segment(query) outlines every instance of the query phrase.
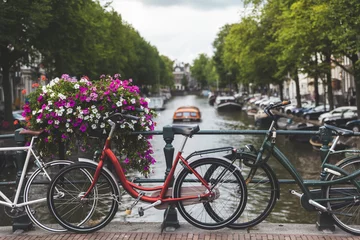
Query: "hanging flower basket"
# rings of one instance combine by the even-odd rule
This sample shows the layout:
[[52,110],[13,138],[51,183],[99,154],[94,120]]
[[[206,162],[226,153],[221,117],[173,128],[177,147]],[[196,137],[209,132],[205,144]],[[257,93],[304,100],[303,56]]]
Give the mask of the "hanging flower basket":
[[[24,115],[28,121],[28,128],[36,130],[43,129],[47,132],[47,137],[39,139],[38,148],[44,156],[50,156],[57,152],[59,142],[64,142],[66,147],[66,154],[70,155],[79,149],[85,152],[93,153],[97,149],[101,149],[110,127],[103,119],[113,112],[118,112],[125,111],[129,114],[140,117],[140,120],[136,121],[127,119],[123,120],[118,130],[116,130],[112,141],[112,145],[125,169],[129,169],[137,170],[146,176],[150,171],[150,166],[156,162],[151,155],[153,153],[149,140],[152,136],[134,135],[129,134],[134,131],[149,131],[154,130],[155,123],[153,119],[157,114],[148,108],[148,104],[149,100],[141,97],[139,93],[139,88],[132,84],[132,80],[121,80],[119,73],[113,77],[103,75],[100,80],[92,81],[85,77],[80,79],[79,81],[65,74],[60,78],[54,79],[48,84],[38,88],[27,96],[29,100],[24,107]],[[96,132],[101,136],[96,143],[89,141],[89,135]],[[143,109],[139,112],[137,109]]]

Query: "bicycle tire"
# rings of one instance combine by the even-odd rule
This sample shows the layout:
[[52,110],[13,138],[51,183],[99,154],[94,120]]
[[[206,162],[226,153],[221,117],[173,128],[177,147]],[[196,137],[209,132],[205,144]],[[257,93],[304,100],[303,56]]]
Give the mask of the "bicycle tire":
[[[325,197],[329,199],[333,198],[333,201],[328,201],[327,205],[331,215],[336,225],[343,230],[354,235],[360,235],[360,191],[351,183],[347,182],[326,187]],[[346,158],[338,162],[336,165],[346,171],[350,174],[357,170],[360,170],[360,159],[359,155],[358,156]],[[344,200],[338,201],[334,200],[334,198],[344,197],[345,196],[351,196],[352,199],[346,202],[342,201]],[[334,180],[340,177],[330,173],[326,179],[327,180]],[[358,177],[354,180],[360,181],[360,177]]]
[[[47,205],[46,196],[46,190],[50,184],[51,179],[59,172],[60,168],[67,166],[73,163],[72,161],[64,160],[56,160],[48,163],[44,164],[44,168],[39,168],[34,171],[29,177],[26,183],[24,190],[24,202],[35,201],[36,199],[36,203],[30,204],[25,206],[26,212],[31,221],[39,227],[45,230],[53,232],[63,232],[67,230],[59,225],[54,217],[50,213]],[[41,202],[41,198],[43,199]]]
[[82,199],[92,182],[93,177],[98,165],[84,162],[78,162],[63,169],[55,177],[51,183],[48,192],[48,207],[59,223],[62,226],[68,230],[78,233],[88,233],[96,231],[106,226],[113,218],[118,208],[120,192],[117,183],[109,171],[104,168],[100,173],[96,184],[86,199]]
[[[209,199],[195,199],[176,202],[178,210],[185,220],[196,227],[208,230],[215,230],[226,226],[237,219],[240,215],[245,207],[247,198],[246,189],[246,185],[239,169],[228,161],[224,159],[216,158],[204,158],[196,160],[190,164],[190,167],[203,177],[207,170],[214,164],[218,166],[216,170],[218,170],[210,180],[210,184],[215,184],[215,189],[213,197]],[[180,198],[189,195],[200,195],[207,191],[205,187],[189,169],[184,168],[179,174],[174,183],[173,196],[175,198]],[[210,215],[207,208],[210,208],[214,211],[216,211],[216,216],[221,216],[221,219]],[[226,174],[217,181],[217,177],[221,175],[222,170],[227,169]],[[225,203],[224,200],[231,200]],[[230,190],[229,186],[234,187]],[[236,183],[231,183],[233,181]]]
[[[247,185],[247,203],[243,212],[239,218],[232,223],[228,225],[229,228],[236,229],[244,229],[255,226],[264,221],[271,212],[280,196],[280,189],[278,180],[275,173],[270,166],[266,162],[258,166],[252,181],[250,181],[249,176],[250,170],[252,169],[251,165],[255,162],[257,156],[250,154],[242,153],[237,155],[237,161],[241,166],[242,174],[245,178],[245,181]],[[232,156],[225,156],[230,159]],[[249,164],[247,167],[246,163]]]

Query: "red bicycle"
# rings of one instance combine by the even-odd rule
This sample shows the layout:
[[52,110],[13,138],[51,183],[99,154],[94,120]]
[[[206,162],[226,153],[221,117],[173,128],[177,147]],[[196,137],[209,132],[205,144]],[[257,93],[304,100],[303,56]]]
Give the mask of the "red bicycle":
[[[138,121],[139,117],[116,113],[105,120],[110,124],[111,128],[100,157],[99,162],[88,160],[79,161],[61,170],[53,179],[48,190],[48,205],[50,210],[60,224],[65,228],[71,231],[83,233],[96,231],[107,225],[113,218],[121,201],[121,196],[119,188],[119,183],[127,193],[136,199],[128,209],[129,213],[139,200],[150,204],[145,207],[139,209],[139,215],[143,215],[145,210],[153,207],[164,209],[170,204],[174,204],[185,220],[197,227],[210,230],[222,228],[235,221],[241,214],[246,204],[247,194],[246,184],[241,174],[241,170],[230,161],[221,157],[202,157],[203,154],[228,150],[229,148],[212,149],[195,152],[184,159],[182,155],[187,139],[199,130],[199,125],[172,125],[174,133],[184,135],[184,140],[177,154],[172,167],[163,185],[154,187],[145,187],[128,180],[118,160],[110,146],[112,134],[124,118]],[[109,169],[103,166],[105,161],[109,161],[110,166],[114,168],[119,181],[115,177]],[[173,187],[169,187],[174,176]],[[200,157],[190,161],[195,155]],[[174,177],[176,168],[178,173]]]

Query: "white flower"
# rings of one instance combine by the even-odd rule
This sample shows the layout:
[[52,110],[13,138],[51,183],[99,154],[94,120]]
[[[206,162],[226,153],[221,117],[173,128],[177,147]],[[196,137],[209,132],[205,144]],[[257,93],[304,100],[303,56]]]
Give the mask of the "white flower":
[[97,119],[100,119],[101,118],[101,114],[97,113],[96,116]]
[[73,109],[72,108],[68,108],[67,110],[67,114],[71,114],[73,111]]
[[140,133],[138,136],[138,140],[142,139],[143,137]]
[[74,131],[70,128],[67,128],[67,132],[73,133],[72,132]]
[[136,102],[136,101],[133,97],[131,100],[132,105],[133,104],[137,103]]
[[95,114],[99,111],[95,108],[91,110],[93,111],[92,112]]
[[87,116],[84,117],[84,120],[88,120],[89,118],[88,114]]
[[80,111],[81,110],[81,106],[77,106],[77,108],[76,109]]
[[52,101],[49,100],[48,103],[49,107],[50,106],[52,105]]
[[56,120],[53,122],[57,125],[59,125],[60,121],[58,120]]
[[79,89],[80,85],[79,84],[75,84],[74,87],[74,89]]
[[50,95],[51,98],[55,97],[55,93],[53,91]]
[[150,101],[150,99],[149,98],[145,98],[144,100],[149,103]]
[[130,121],[134,124],[137,123],[137,120],[132,120]]
[[71,122],[71,119],[67,119],[67,122]]
[[42,123],[42,120],[40,119],[36,119],[37,124],[38,123]]
[[60,93],[59,92],[58,96],[61,100],[65,100],[66,98],[66,96]]
[[50,109],[49,106],[46,106],[45,109],[48,110]]
[[43,95],[44,94],[48,93],[47,92],[47,87],[46,86],[42,86]]
[[116,102],[117,107],[118,107],[122,106],[122,102],[121,101],[117,101],[119,102]]
[[101,123],[100,126],[100,128],[105,128],[105,123]]
[[149,109],[145,108],[144,111],[147,115],[149,113]]
[[65,125],[68,129],[70,125],[71,124],[67,123]]
[[32,115],[34,115],[38,112],[35,110],[34,110],[32,111]]
[[92,129],[96,129],[97,127],[97,125],[95,124],[93,124],[91,125]]
[[147,126],[146,125],[145,131],[150,131],[150,128]]
[[122,128],[125,128],[125,125],[123,124],[119,126]]
[[93,121],[97,124],[99,123],[99,120],[97,120]]
[[43,111],[43,109],[40,109],[36,112],[38,113],[42,113]]
[[[77,117],[81,119],[84,119],[84,116],[82,114],[78,114],[78,116]],[[74,113],[76,114],[75,111]],[[86,117],[85,116],[85,118],[86,118]]]

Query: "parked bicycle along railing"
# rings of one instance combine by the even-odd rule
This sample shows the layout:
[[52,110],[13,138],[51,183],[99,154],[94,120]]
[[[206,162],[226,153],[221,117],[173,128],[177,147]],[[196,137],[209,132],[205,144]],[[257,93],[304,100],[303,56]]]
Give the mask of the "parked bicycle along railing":
[[[134,198],[134,202],[126,209],[129,214],[138,201],[149,202],[147,206],[138,208],[138,212],[141,217],[146,210],[153,207],[161,209],[167,208],[168,204],[174,204],[184,219],[196,227],[213,230],[225,227],[230,223],[239,218],[246,204],[247,195],[245,183],[239,168],[223,157],[201,156],[223,150],[227,151],[230,149],[212,149],[192,154],[186,158],[182,156],[183,150],[189,137],[200,130],[198,126],[192,126],[172,125],[172,132],[183,135],[183,141],[168,175],[163,185],[152,187],[145,187],[128,180],[117,158],[110,148],[113,132],[118,128],[124,118],[128,118],[132,120],[138,120],[137,117],[120,113],[116,113],[104,119],[112,126],[98,162],[84,160],[66,167],[55,176],[50,185],[48,192],[48,204],[51,212],[62,226],[71,231],[84,233],[99,230],[108,224],[114,216],[121,201],[117,178],[104,165],[104,161],[109,161],[111,166],[115,169],[116,175],[125,191]],[[173,187],[169,188],[177,166],[180,168],[179,172],[174,181]],[[235,149],[232,156],[236,157]]]
[[[35,143],[37,138],[43,131],[33,131],[20,129],[14,133],[19,136],[24,135],[28,135],[32,136],[29,146],[4,147],[0,147],[0,152],[16,152],[20,153],[17,162],[18,167],[21,171],[18,177],[16,190],[13,196],[10,196],[0,191],[0,205],[4,206],[4,211],[10,218],[20,218],[27,214],[31,221],[41,228],[45,230],[56,232],[67,231],[59,225],[49,212],[47,207],[46,194],[45,188],[47,189],[51,179],[59,170],[62,167],[69,165],[74,162],[65,160],[57,160],[45,163],[41,157],[35,150]],[[29,176],[27,176],[31,160],[33,161],[37,167]],[[13,231],[17,228],[25,228],[20,221],[19,226],[13,225]],[[19,142],[24,143],[24,141]]]
[[[332,217],[336,225],[345,231],[356,235],[360,235],[360,155],[359,157],[360,150],[348,150],[336,151],[335,148],[339,140],[340,136],[359,136],[360,134],[352,131],[325,124],[324,128],[331,131],[337,135],[330,148],[324,156],[321,166],[320,180],[304,180],[300,174],[291,162],[276,146],[277,132],[275,128],[275,121],[273,120],[259,149],[255,149],[252,145],[247,145],[243,150],[239,151],[237,156],[243,165],[242,172],[247,183],[248,197],[248,202],[253,201],[262,201],[261,208],[253,209],[245,209],[240,218],[228,227],[240,229],[251,227],[257,225],[269,215],[279,197],[279,184],[275,173],[268,163],[271,155],[287,170],[300,188],[302,193],[291,190],[290,193],[300,198],[302,207],[309,211],[318,211],[327,213]],[[330,156],[344,153],[352,153],[357,155],[346,158],[334,164],[329,163]],[[273,104],[265,108],[264,110],[268,116],[273,116],[270,110],[290,104],[286,101],[279,104]]]

